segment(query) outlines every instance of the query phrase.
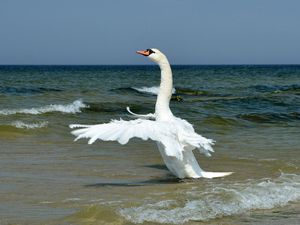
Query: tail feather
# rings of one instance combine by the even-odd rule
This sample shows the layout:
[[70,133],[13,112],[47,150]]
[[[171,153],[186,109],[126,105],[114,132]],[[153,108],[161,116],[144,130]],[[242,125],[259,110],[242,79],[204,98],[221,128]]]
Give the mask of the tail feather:
[[222,177],[228,176],[234,173],[232,172],[208,172],[202,171],[201,174],[203,178],[211,178],[209,179],[213,178]]

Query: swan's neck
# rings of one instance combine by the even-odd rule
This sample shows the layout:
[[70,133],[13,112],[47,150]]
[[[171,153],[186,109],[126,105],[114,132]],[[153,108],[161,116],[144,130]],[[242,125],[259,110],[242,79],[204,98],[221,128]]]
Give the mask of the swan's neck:
[[173,84],[172,77],[172,73],[170,65],[167,59],[166,58],[163,62],[159,63],[159,66],[161,70],[161,79],[158,97],[157,98],[155,109],[156,118],[159,120],[166,120],[172,116],[172,113],[169,107],[169,103],[172,95]]

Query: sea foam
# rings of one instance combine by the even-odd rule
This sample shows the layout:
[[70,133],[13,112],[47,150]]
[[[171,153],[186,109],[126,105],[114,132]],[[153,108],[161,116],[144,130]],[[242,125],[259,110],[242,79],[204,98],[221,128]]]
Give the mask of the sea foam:
[[244,213],[251,210],[265,209],[269,209],[286,205],[288,202],[300,200],[300,176],[293,174],[282,174],[279,178],[272,180],[262,180],[258,182],[236,183],[231,185],[212,187],[209,191],[199,190],[193,190],[189,192],[188,196],[190,200],[184,203],[180,203],[174,200],[162,201],[150,204],[145,204],[139,207],[125,208],[121,209],[119,213],[128,220],[134,223],[142,223],[146,222],[180,224],[190,221],[206,221],[217,218]]
[[[154,86],[152,87],[143,87],[139,88],[137,87],[133,87],[131,88],[139,92],[151,94],[156,95],[158,95],[159,91],[159,86]],[[172,90],[172,94],[175,94],[176,91],[174,87]]]
[[21,121],[15,121],[11,123],[11,125],[17,128],[24,129],[34,129],[47,127],[48,123],[47,121],[36,123],[25,123]]
[[89,107],[80,100],[77,100],[73,102],[74,103],[64,105],[60,104],[52,104],[40,107],[35,108],[23,109],[6,109],[0,110],[0,115],[5,115],[24,114],[34,114],[34,115],[52,112],[72,113],[73,114],[81,112],[82,107],[83,108],[85,108]]

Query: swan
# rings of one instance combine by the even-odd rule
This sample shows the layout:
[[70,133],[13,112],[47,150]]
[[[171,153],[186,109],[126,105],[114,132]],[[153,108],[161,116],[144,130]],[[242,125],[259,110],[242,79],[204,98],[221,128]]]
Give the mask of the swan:
[[82,138],[89,138],[88,144],[92,144],[98,139],[105,141],[117,141],[124,146],[132,137],[140,138],[144,140],[150,139],[156,142],[159,151],[167,167],[172,174],[179,178],[210,178],[223,177],[232,174],[232,172],[207,172],[201,169],[193,153],[193,149],[198,149],[207,156],[211,156],[211,152],[214,152],[212,145],[214,145],[214,140],[206,138],[196,133],[192,125],[185,120],[174,116],[170,109],[169,105],[173,90],[172,71],[167,58],[160,50],[153,48],[145,50],[137,51],[138,54],[145,56],[159,65],[161,72],[161,80],[155,108],[155,113],[150,113],[145,115],[135,114],[127,106],[127,111],[136,118],[133,120],[126,121],[121,119],[102,124],[94,125],[71,124],[70,129],[79,128],[72,131],[71,133],[76,136],[75,141]]

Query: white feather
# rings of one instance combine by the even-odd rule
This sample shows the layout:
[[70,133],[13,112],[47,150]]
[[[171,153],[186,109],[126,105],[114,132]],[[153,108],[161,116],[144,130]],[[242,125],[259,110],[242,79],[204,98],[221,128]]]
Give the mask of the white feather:
[[72,128],[82,128],[70,132],[74,135],[77,136],[75,141],[82,138],[86,138],[90,139],[88,143],[90,144],[94,143],[97,139],[105,141],[117,141],[123,145],[127,143],[130,139],[135,137],[144,140],[150,139],[154,141],[161,142],[165,147],[166,154],[177,158],[182,160],[182,152],[184,149],[182,144],[177,141],[181,138],[177,136],[179,133],[178,131],[177,133],[178,125],[165,122],[154,121],[143,119],[138,119],[134,120],[127,121],[121,120],[113,120],[109,123],[107,123],[96,125],[78,125],[74,124],[69,126]]
[[[144,140],[150,139],[159,142],[164,145],[166,154],[182,160],[182,152],[186,150],[191,150],[197,148],[203,153],[210,156],[209,151],[213,151],[211,146],[212,140],[203,137],[195,133],[192,125],[185,121],[175,117],[175,120],[169,121],[154,121],[143,119],[139,119],[127,121],[122,120],[112,120],[111,122],[97,125],[78,125],[74,124],[69,126],[72,128],[82,128],[70,132],[77,137],[76,140],[83,138],[89,138],[88,144],[94,143],[97,139],[105,141],[117,141],[124,146],[130,139],[135,137]],[[187,148],[183,147],[187,146]]]

